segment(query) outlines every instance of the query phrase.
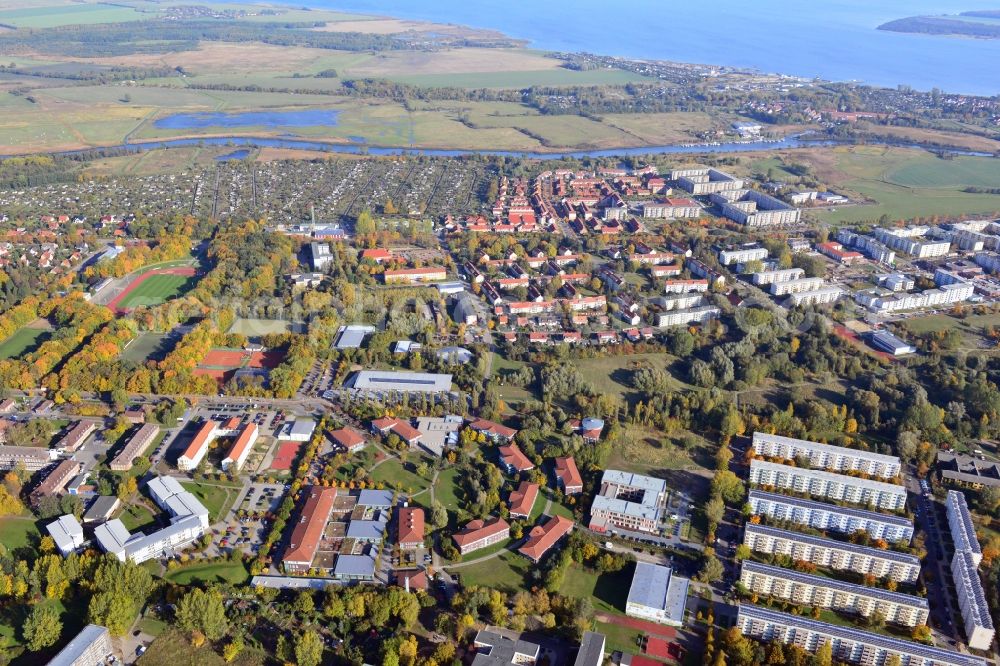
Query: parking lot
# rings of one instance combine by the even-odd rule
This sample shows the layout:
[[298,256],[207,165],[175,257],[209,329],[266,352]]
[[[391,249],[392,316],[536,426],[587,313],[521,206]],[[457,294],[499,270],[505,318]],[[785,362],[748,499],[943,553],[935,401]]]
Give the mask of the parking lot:
[[280,506],[287,489],[283,484],[251,483],[242,499],[234,506],[230,515],[222,526],[216,527],[213,531],[213,544],[210,548],[210,555],[225,554],[238,550],[248,554],[256,554],[271,524],[269,516]]

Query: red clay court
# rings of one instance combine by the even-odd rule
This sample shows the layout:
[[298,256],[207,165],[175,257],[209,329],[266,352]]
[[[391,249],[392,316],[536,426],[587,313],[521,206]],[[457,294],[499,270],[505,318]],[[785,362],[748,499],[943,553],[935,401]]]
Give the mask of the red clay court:
[[136,277],[126,288],[107,304],[107,307],[117,313],[124,313],[132,308],[126,307],[119,307],[120,304],[127,300],[132,293],[136,291],[146,282],[151,278],[158,276],[180,276],[188,278],[192,277],[196,275],[196,269],[192,266],[182,266],[180,267],[166,268],[149,270]]
[[206,368],[238,368],[242,367],[248,356],[248,352],[240,350],[211,349],[200,362],[199,365]]
[[290,469],[297,455],[302,443],[298,442],[287,441],[280,443],[270,466],[272,470],[285,471]]
[[250,357],[248,367],[253,368],[273,369],[279,366],[284,359],[285,355],[284,351],[276,349],[259,352],[253,352]]

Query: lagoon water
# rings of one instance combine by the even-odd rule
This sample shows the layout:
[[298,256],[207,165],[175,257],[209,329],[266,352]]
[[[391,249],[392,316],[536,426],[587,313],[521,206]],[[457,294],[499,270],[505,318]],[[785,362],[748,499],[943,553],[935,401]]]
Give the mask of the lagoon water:
[[536,48],[753,68],[763,71],[840,81],[855,80],[891,87],[903,84],[926,91],[934,87],[951,92],[988,95],[1000,95],[1000,41],[897,33],[875,30],[883,22],[914,15],[950,14],[979,9],[1000,9],[1000,0],[720,0],[631,0],[622,3],[603,0],[513,0],[506,2],[488,0],[270,0],[276,2],[496,29],[513,37],[527,39]]

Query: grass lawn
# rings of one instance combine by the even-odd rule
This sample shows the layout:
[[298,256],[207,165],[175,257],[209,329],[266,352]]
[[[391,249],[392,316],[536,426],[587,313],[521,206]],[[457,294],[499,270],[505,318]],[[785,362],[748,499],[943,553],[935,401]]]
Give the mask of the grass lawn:
[[[550,488],[544,486],[541,490],[537,504],[543,509],[550,498],[552,502],[546,515],[555,516],[562,516],[567,518],[574,519],[573,511],[567,506],[559,502],[554,491]],[[537,508],[532,513],[533,516]]]
[[532,569],[532,564],[524,557],[519,554],[507,551],[497,557],[468,567],[463,567],[454,571],[460,573],[463,586],[475,585],[485,586],[511,593],[527,588],[526,575]]
[[429,480],[418,475],[409,469],[404,468],[403,464],[398,459],[392,458],[382,463],[372,471],[371,476],[374,481],[384,483],[390,487],[412,493],[418,492],[430,486]]
[[[460,562],[471,562],[504,550],[512,543],[513,539],[507,539],[490,546],[473,552],[463,556],[461,560],[455,562],[456,564]],[[455,570],[458,571],[464,571],[463,567]]]
[[141,656],[137,662],[141,666],[176,666],[182,664],[198,664],[202,666],[221,666],[226,663],[221,656],[217,654],[211,643],[207,642],[199,648],[193,647],[180,631],[172,629],[164,633],[151,643],[146,653]]
[[32,518],[10,516],[0,519],[0,542],[8,551],[30,546],[39,535],[35,522]]
[[134,21],[151,18],[151,13],[141,13],[130,7],[94,3],[90,4],[48,6],[23,8],[4,11],[0,11],[0,23],[11,25],[21,28],[50,28],[69,24],[80,25]]
[[258,319],[238,318],[233,323],[228,332],[241,334],[250,337],[254,337],[272,334],[277,334],[286,333],[292,331],[295,324],[286,320],[270,319]]
[[145,278],[142,283],[129,293],[117,304],[119,308],[128,309],[139,307],[158,305],[181,295],[194,286],[197,278],[182,275],[164,274],[156,274]]
[[434,494],[435,500],[439,502],[447,509],[455,511],[461,508],[459,499],[457,494],[458,490],[458,478],[461,472],[457,468],[453,468],[440,472],[434,488]]
[[144,363],[149,360],[161,361],[173,347],[177,339],[169,334],[149,332],[143,332],[127,345],[120,355],[123,360],[138,363]]
[[[654,367],[665,371],[670,376],[666,368],[675,359],[672,355],[664,353],[646,353],[630,355],[602,357],[577,360],[573,362],[585,380],[599,393],[612,395],[622,399],[634,391],[631,383],[633,374],[638,370],[645,367]],[[676,382],[674,388],[678,388],[683,384]]]
[[601,574],[574,563],[569,570],[559,591],[563,595],[581,598],[592,598],[595,610],[623,615],[634,569],[630,564],[618,572]]
[[211,522],[219,520],[223,516],[238,494],[241,487],[232,485],[227,486],[214,482],[182,482],[182,486],[194,494],[204,505],[209,510]]
[[133,532],[154,523],[155,521],[155,516],[149,509],[142,505],[128,505],[119,517],[118,517],[129,531]]
[[[709,445],[702,437],[685,431],[677,433],[674,437],[666,436],[660,432],[640,426],[632,426],[621,440],[620,446],[612,453],[608,467],[639,473],[647,473],[654,470],[672,470],[691,469],[699,466],[696,459],[699,451],[708,449]],[[694,444],[690,449],[681,445],[685,440]]]
[[138,624],[138,628],[145,633],[154,637],[158,637],[171,626],[165,621],[151,617],[142,617]]
[[0,359],[7,359],[20,357],[34,350],[52,336],[51,330],[40,328],[33,328],[25,326],[17,330],[9,337],[0,344]]
[[621,651],[624,653],[641,653],[638,642],[638,640],[644,633],[636,630],[610,623],[595,622],[595,631],[599,632],[605,635],[606,639],[606,652]]
[[233,584],[243,584],[249,577],[249,572],[244,563],[239,561],[233,562],[224,561],[183,566],[173,570],[168,570],[164,576],[165,580],[182,585],[189,585],[196,582],[217,583],[227,582]]

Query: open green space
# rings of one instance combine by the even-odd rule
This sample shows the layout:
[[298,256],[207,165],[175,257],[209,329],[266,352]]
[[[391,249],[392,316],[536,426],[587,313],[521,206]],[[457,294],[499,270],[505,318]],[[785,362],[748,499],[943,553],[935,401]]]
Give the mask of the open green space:
[[181,295],[193,287],[197,280],[195,277],[167,274],[158,274],[147,277],[134,289],[130,292],[118,303],[118,307],[124,309],[159,305]]
[[142,13],[131,7],[95,3],[23,8],[0,11],[0,24],[10,25],[20,28],[48,28],[66,25],[87,25],[140,20],[153,17],[152,13]]
[[669,436],[656,430],[636,425],[630,427],[613,451],[608,462],[609,467],[640,473],[647,473],[657,470],[685,470],[699,467],[710,447],[709,443],[701,436],[687,431],[676,432]]
[[540,491],[536,506],[532,513],[533,517],[538,510],[539,504],[542,508],[541,513],[545,513],[544,509],[548,500],[552,501],[546,514],[552,516],[562,516],[573,520],[574,516],[572,509],[558,501],[555,491],[548,487],[543,487]]
[[0,544],[9,551],[29,546],[37,540],[39,533],[35,522],[32,518],[24,517],[10,516],[0,519]]
[[573,564],[565,576],[563,584],[559,590],[561,594],[581,598],[591,598],[596,611],[618,614],[624,615],[626,603],[633,573],[635,567],[627,566],[618,572],[601,574],[578,564]]
[[294,323],[286,320],[267,319],[238,318],[233,323],[228,332],[244,335],[250,337],[255,337],[272,334],[280,334],[293,331],[298,326]]
[[173,347],[175,338],[168,334],[151,332],[143,332],[124,348],[121,354],[122,359],[127,361],[141,364],[149,360],[161,361]]
[[18,358],[33,351],[51,336],[51,330],[43,328],[34,328],[25,326],[19,329],[4,341],[0,342],[0,359]]
[[498,589],[509,593],[513,593],[525,588],[525,579],[532,566],[529,560],[517,553],[506,551],[496,557],[470,566],[456,569],[455,573],[460,573],[463,586],[477,585]]
[[214,522],[221,519],[234,501],[240,490],[241,486],[231,484],[227,485],[217,481],[185,481],[181,485],[194,494],[209,511],[211,521]]
[[239,560],[186,565],[169,571],[164,575],[164,580],[180,585],[189,585],[195,583],[227,583],[235,585],[245,583],[249,576],[249,572],[244,563]]
[[435,500],[441,503],[446,509],[454,511],[461,508],[460,502],[458,497],[459,487],[458,485],[461,472],[458,468],[451,468],[440,472],[434,487],[434,496]]
[[600,622],[595,622],[595,631],[599,632],[605,635],[606,641],[606,652],[620,651],[624,653],[636,654],[642,652],[639,643],[639,639],[643,636],[642,632],[615,624]]
[[143,505],[139,504],[131,504],[126,506],[122,512],[118,517],[131,533],[151,525],[156,521],[155,516],[153,512]]
[[[666,353],[643,353],[623,356],[611,356],[574,360],[573,364],[579,371],[585,380],[599,393],[612,395],[624,400],[633,390],[631,382],[633,374],[644,367],[653,367],[664,371],[670,376],[667,367],[676,358]],[[671,383],[674,388],[679,388],[684,384],[674,379]]]
[[392,488],[410,493],[415,493],[423,490],[430,485],[429,479],[420,476],[408,469],[398,459],[392,458],[382,463],[372,471],[371,477],[374,481],[383,483]]

